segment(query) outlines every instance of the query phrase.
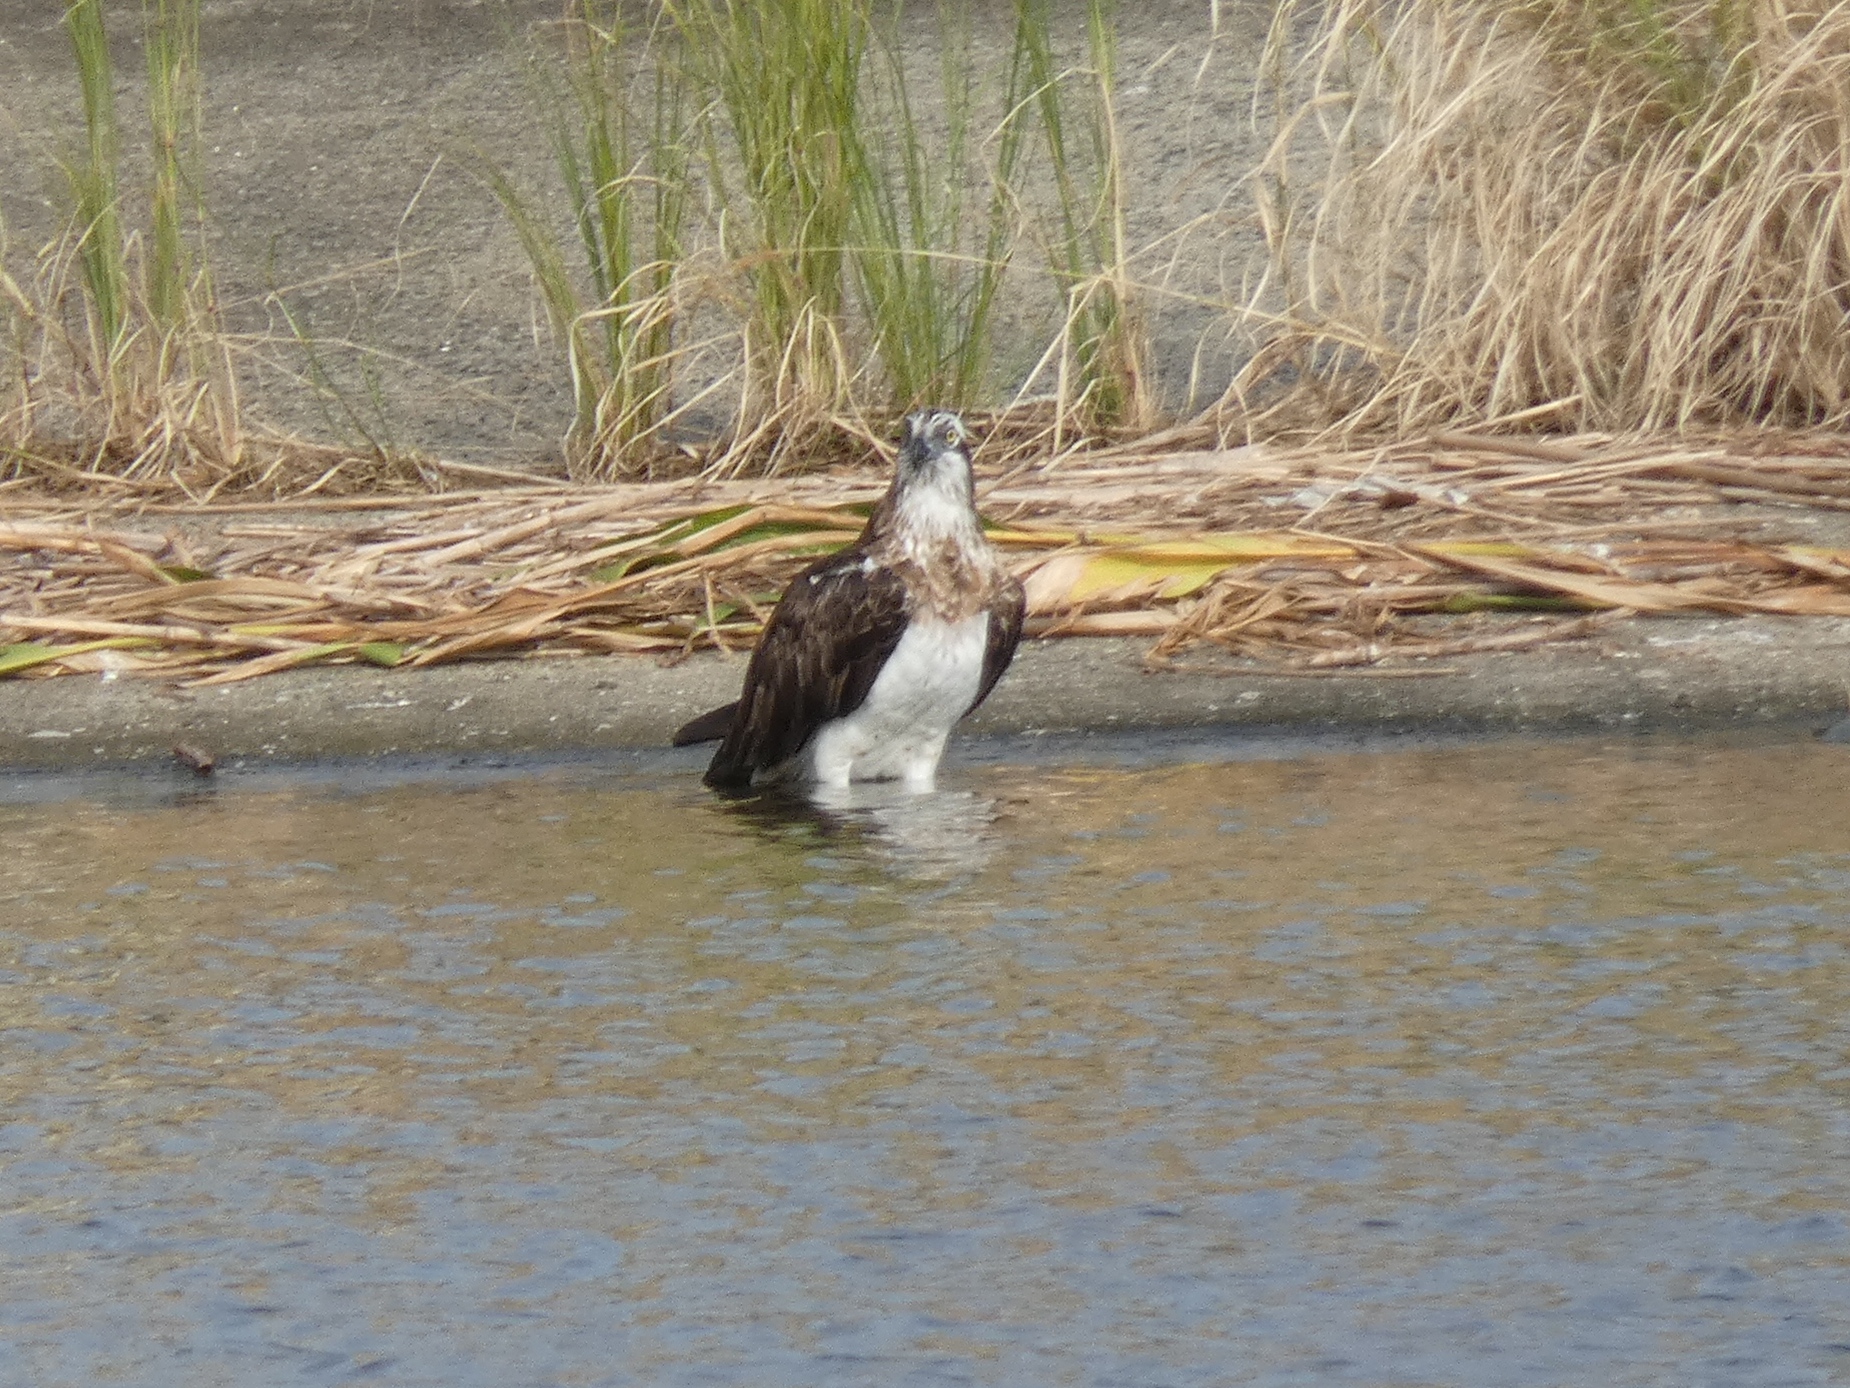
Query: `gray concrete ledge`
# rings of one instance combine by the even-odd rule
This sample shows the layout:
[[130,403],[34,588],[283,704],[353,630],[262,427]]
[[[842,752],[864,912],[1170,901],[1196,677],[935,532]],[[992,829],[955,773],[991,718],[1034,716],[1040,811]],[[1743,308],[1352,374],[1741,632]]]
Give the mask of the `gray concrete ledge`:
[[[1593,644],[1450,659],[1436,675],[1355,672],[1296,678],[1258,674],[1236,662],[1206,659],[1174,672],[1145,672],[1142,641],[1075,640],[1029,644],[970,730],[981,733],[1060,732],[1225,725],[1304,732],[1436,731],[1534,733],[1622,728],[1699,730],[1834,721],[1850,710],[1850,619],[1690,618],[1628,621]],[[280,674],[232,685],[188,690],[139,680],[80,677],[0,682],[0,767],[76,769],[170,757],[174,742],[195,744],[227,763],[405,755],[579,752],[662,746],[682,719],[735,695],[744,660],[706,655],[673,667],[631,657],[488,662],[401,672],[347,666]]]

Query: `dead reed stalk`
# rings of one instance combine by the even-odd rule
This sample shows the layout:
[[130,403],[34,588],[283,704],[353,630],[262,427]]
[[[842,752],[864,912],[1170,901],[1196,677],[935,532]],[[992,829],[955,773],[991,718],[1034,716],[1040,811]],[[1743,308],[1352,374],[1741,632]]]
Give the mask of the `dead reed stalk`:
[[[1648,449],[1596,437],[1505,449],[1492,440],[1463,436],[1389,449],[1220,450],[1075,459],[1067,473],[997,476],[981,492],[995,539],[1026,583],[1034,634],[1151,636],[1155,663],[1201,645],[1257,660],[1262,671],[1299,674],[1583,638],[1597,629],[1588,613],[1850,615],[1850,550],[1744,539],[1726,509],[1735,498],[1847,506],[1850,461],[1813,450],[1761,457],[1747,474],[1781,490],[1745,491],[1725,449]],[[164,528],[159,507],[103,510],[0,495],[0,676],[100,672],[219,683],[330,660],[413,666],[490,657],[636,652],[674,658],[700,647],[747,648],[790,577],[808,561],[850,541],[877,492],[853,475],[745,481],[629,484],[564,492],[532,488],[403,501],[380,517],[381,498],[219,506],[185,530]],[[1684,511],[1674,524],[1655,517],[1667,502]]]

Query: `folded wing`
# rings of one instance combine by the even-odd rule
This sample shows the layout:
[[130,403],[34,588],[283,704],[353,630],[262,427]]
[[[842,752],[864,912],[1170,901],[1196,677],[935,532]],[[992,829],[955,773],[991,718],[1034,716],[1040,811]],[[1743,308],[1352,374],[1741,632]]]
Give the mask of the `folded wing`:
[[857,547],[818,562],[794,580],[779,603],[751,659],[731,724],[704,777],[710,786],[738,788],[749,784],[754,774],[776,768],[801,751],[823,724],[851,713],[862,704],[884,664],[903,636],[910,616],[907,587],[897,573],[874,564]]
[[1011,663],[1020,639],[1025,617],[1025,593],[1020,581],[1009,575],[999,586],[989,606],[989,626],[981,684],[975,699],[966,713],[973,711],[982,704]]

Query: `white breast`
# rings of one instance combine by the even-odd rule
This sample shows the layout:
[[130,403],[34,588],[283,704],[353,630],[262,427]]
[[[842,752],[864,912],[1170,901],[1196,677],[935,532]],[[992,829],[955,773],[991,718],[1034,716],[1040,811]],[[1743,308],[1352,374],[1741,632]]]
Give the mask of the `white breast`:
[[823,726],[809,748],[810,773],[821,785],[846,786],[850,781],[900,779],[916,789],[930,789],[950,730],[975,701],[980,686],[988,633],[988,613],[982,612],[955,624],[914,620],[879,673],[864,703],[851,714]]

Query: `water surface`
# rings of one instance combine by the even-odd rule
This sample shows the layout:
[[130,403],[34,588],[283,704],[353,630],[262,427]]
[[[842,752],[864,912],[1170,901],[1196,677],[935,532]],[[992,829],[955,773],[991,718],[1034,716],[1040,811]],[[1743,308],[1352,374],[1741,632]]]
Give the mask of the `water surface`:
[[999,757],[953,771],[939,795],[804,813],[714,801],[684,763],[341,786],[340,777],[20,796],[0,814],[0,1382],[27,1384],[1459,1384],[1793,1384],[1850,1381],[1850,754],[1839,748],[1574,742],[1114,766]]

